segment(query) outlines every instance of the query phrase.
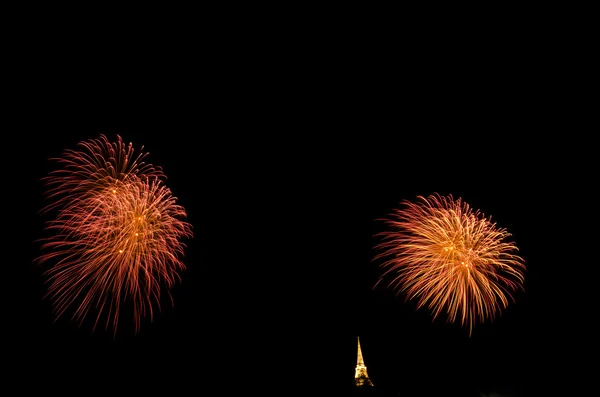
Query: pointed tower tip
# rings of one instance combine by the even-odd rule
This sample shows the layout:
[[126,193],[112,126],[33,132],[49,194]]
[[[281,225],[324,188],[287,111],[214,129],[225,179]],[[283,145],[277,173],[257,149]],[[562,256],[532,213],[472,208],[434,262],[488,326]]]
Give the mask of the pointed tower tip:
[[364,362],[359,338],[357,336],[357,344],[358,342],[357,349],[357,365],[360,366],[364,366]]

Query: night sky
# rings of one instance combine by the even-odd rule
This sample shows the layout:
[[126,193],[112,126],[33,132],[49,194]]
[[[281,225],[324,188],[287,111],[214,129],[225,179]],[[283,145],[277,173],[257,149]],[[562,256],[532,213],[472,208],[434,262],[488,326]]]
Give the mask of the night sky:
[[[56,390],[94,388],[151,390],[164,387],[174,392],[216,385],[225,390],[263,389],[292,390],[312,385],[317,389],[345,390],[352,382],[356,363],[356,339],[359,335],[368,372],[375,386],[434,395],[441,391],[502,392],[508,395],[582,385],[586,376],[573,367],[595,347],[595,339],[588,338],[594,314],[584,314],[586,269],[596,265],[585,252],[584,235],[596,201],[591,191],[597,180],[591,133],[588,138],[581,116],[587,110],[536,65],[492,62],[480,57],[478,67],[438,67],[434,62],[396,62],[381,53],[371,54],[369,62],[347,53],[347,64],[324,50],[316,62],[279,58],[279,65],[257,66],[259,54],[241,54],[235,59],[212,58],[207,71],[197,72],[184,54],[165,67],[124,66],[89,53],[79,64],[98,62],[92,73],[82,67],[50,69],[29,81],[31,95],[21,99],[29,104],[12,137],[21,161],[12,170],[23,187],[13,196],[22,217],[15,235],[20,252],[8,265],[18,269],[10,306],[16,308],[9,326],[16,334],[15,373]],[[34,265],[45,217],[38,213],[44,202],[41,178],[53,168],[49,158],[103,133],[113,142],[117,135],[150,153],[147,161],[163,167],[169,188],[186,209],[195,237],[187,242],[183,280],[173,289],[174,308],[168,306],[135,337],[125,317],[116,339],[101,329],[92,333],[88,323],[80,327],[65,318],[54,324],[40,269]],[[527,265],[525,288],[495,321],[476,326],[470,339],[466,328],[432,319],[428,311],[382,287],[372,289],[380,271],[373,259],[374,234],[384,229],[378,221],[405,200],[436,193],[458,196],[508,230]]]

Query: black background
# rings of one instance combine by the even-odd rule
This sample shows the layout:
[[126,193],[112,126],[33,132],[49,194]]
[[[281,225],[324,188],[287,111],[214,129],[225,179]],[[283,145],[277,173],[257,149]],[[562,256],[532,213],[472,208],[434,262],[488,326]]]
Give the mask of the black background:
[[[50,36],[36,35],[15,67],[16,89],[7,111],[17,117],[6,142],[8,174],[17,180],[9,194],[7,211],[18,218],[10,237],[18,251],[8,262],[18,275],[5,281],[9,295],[8,325],[15,377],[24,388],[49,387],[63,392],[99,388],[181,392],[215,387],[230,392],[250,389],[292,391],[309,386],[319,390],[345,390],[351,385],[356,361],[356,336],[360,336],[368,372],[376,386],[409,394],[502,392],[517,395],[561,387],[572,388],[586,384],[585,372],[572,368],[595,347],[595,339],[589,338],[593,315],[583,307],[590,302],[585,284],[594,265],[586,238],[594,214],[595,148],[581,74],[532,35],[519,39],[468,34],[458,39],[421,32],[403,35],[386,25],[375,31],[333,30],[323,37],[307,39],[301,32],[280,38],[275,30],[251,35],[203,28],[187,23],[174,33],[105,38],[101,33],[78,41],[73,30]],[[187,242],[183,280],[172,292],[175,302],[135,335],[125,321],[117,336],[61,320],[54,324],[40,269],[33,264],[45,218],[38,213],[44,202],[41,178],[52,169],[50,158],[102,133],[113,140],[117,135],[150,153],[149,161],[164,168],[169,187],[188,213],[195,237]],[[384,289],[373,289],[379,270],[371,260],[380,219],[403,201],[436,192],[460,197],[510,231],[527,265],[525,290],[497,321],[477,326],[471,338],[465,328],[432,320],[430,314]]]

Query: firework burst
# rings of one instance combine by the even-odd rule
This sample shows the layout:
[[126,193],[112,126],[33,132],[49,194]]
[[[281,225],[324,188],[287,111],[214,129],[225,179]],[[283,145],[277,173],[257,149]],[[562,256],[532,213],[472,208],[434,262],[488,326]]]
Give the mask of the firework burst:
[[418,196],[416,202],[403,201],[404,207],[393,211],[387,219],[382,219],[389,229],[376,235],[382,239],[375,247],[378,251],[373,260],[382,260],[380,265],[384,270],[375,286],[389,278],[388,287],[392,287],[397,293],[405,295],[407,299],[416,300],[418,309],[425,306],[432,311],[434,320],[443,313],[449,322],[460,322],[462,326],[468,326],[470,336],[475,324],[495,317],[505,309],[517,289],[523,289],[525,262],[517,253],[517,246],[508,240],[511,235],[505,229],[500,228],[482,213],[474,210],[460,198],[455,200],[450,196],[433,194],[428,197]]
[[104,135],[100,139],[80,143],[81,151],[68,150],[57,162],[64,167],[52,172],[45,178],[52,203],[44,208],[43,212],[56,211],[56,216],[46,224],[50,237],[43,240],[42,254],[37,261],[51,263],[45,272],[49,285],[47,297],[52,300],[57,319],[73,308],[73,318],[80,323],[94,311],[94,330],[104,315],[106,329],[111,325],[116,333],[120,313],[123,306],[131,306],[136,333],[140,328],[142,318],[148,316],[152,319],[156,308],[160,308],[162,290],[168,291],[179,278],[179,273],[186,268],[181,260],[185,246],[182,239],[192,237],[191,225],[185,221],[186,215],[185,209],[177,203],[169,188],[165,186],[161,169],[140,161],[147,155],[143,153],[134,158],[131,144],[126,147],[119,136],[116,143],[111,144]]

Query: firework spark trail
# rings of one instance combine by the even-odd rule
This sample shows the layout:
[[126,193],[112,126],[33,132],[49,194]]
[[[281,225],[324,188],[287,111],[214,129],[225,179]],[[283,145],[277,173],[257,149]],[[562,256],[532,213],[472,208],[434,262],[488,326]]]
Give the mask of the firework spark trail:
[[132,146],[124,147],[119,136],[119,142],[112,146],[103,141],[81,144],[85,151],[80,153],[68,150],[65,169],[51,174],[47,181],[51,187],[50,196],[56,200],[52,205],[45,207],[44,211],[57,210],[57,216],[46,225],[52,236],[44,240],[42,250],[46,252],[38,258],[39,262],[52,262],[52,266],[46,270],[49,286],[47,297],[52,299],[57,320],[74,306],[73,319],[82,323],[92,310],[96,310],[95,329],[104,313],[106,317],[106,329],[112,324],[115,334],[123,303],[132,304],[135,330],[139,331],[142,318],[149,316],[152,320],[155,307],[160,308],[161,290],[169,291],[179,279],[179,273],[186,268],[181,260],[185,246],[181,239],[192,237],[191,225],[183,220],[186,216],[185,209],[176,203],[176,199],[160,178],[162,174],[157,168],[128,161]]
[[92,139],[78,143],[79,150],[68,149],[63,152],[63,157],[49,159],[57,162],[59,168],[52,171],[42,179],[47,185],[47,196],[54,201],[43,210],[45,212],[71,204],[76,200],[83,200],[87,195],[92,194],[100,187],[110,185],[116,180],[125,181],[130,178],[137,178],[142,180],[166,178],[161,168],[145,162],[148,153],[143,151],[143,145],[137,156],[131,142],[127,146],[117,134],[117,142],[111,142],[104,134],[96,139]]
[[434,319],[445,313],[449,322],[460,321],[462,326],[468,325],[470,336],[475,324],[494,317],[507,307],[514,291],[523,289],[525,266],[524,260],[515,253],[518,249],[515,244],[507,240],[511,235],[504,228],[499,228],[479,211],[475,211],[461,199],[454,200],[452,196],[433,194],[426,198],[418,195],[418,202],[403,201],[404,208],[394,210],[389,217],[383,220],[390,229],[375,235],[383,239],[375,247],[378,251],[373,260],[383,260],[380,266],[385,269],[375,286],[391,276],[388,286],[410,299],[417,299],[417,309],[426,306],[432,310]]

